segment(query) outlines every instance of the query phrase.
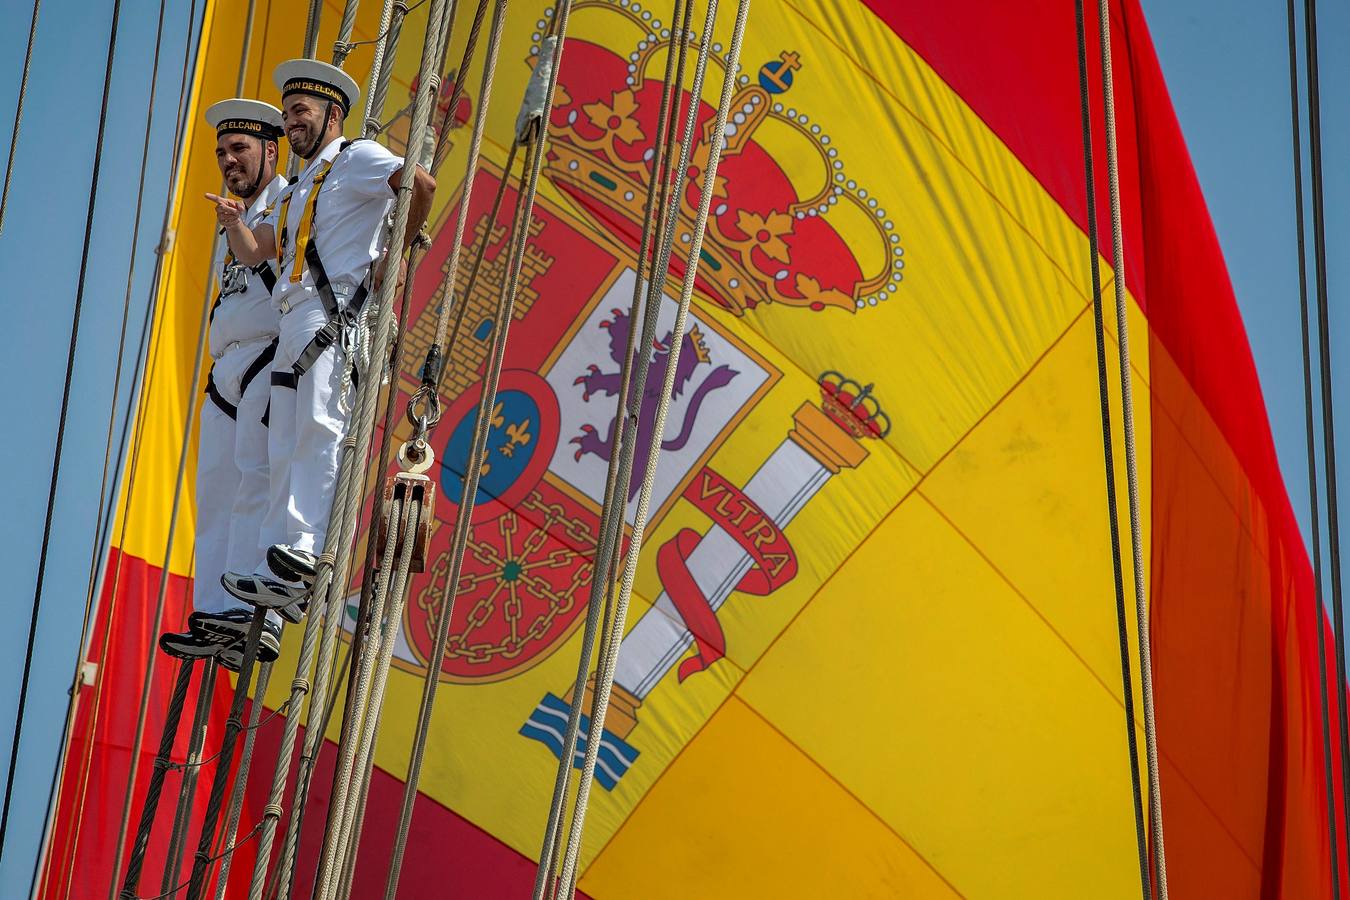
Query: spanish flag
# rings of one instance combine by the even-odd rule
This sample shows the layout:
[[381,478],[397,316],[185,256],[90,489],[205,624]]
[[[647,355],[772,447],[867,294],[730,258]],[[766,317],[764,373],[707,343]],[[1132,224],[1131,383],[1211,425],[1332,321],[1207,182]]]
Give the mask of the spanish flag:
[[[1074,9],[1069,0],[755,0],[738,69],[726,66],[732,15],[726,1],[718,22],[693,26],[711,51],[691,165],[683,176],[670,294],[677,294],[722,79],[735,79],[733,105],[665,434],[639,436],[663,447],[581,851],[579,894],[594,898],[1133,898],[1140,885],[1106,496],[1087,228],[1110,229],[1087,219]],[[1174,898],[1329,898],[1332,867],[1320,716],[1313,579],[1279,469],[1243,324],[1137,0],[1111,4],[1133,388],[1168,877]],[[577,661],[598,525],[669,31],[669,3],[575,0],[549,127],[549,143],[432,728],[399,896],[526,897],[533,883]],[[199,197],[220,182],[201,109],[233,93],[244,28],[240,3],[208,2],[174,220],[138,424],[135,490],[123,496],[91,660],[104,663],[79,699],[42,896],[107,897],[123,805],[144,793],[174,666],[155,663],[145,741],[133,747],[137,706],[156,634],[186,619],[193,501],[186,497],[164,571],[171,498],[192,379],[214,217]],[[410,396],[434,331],[459,206],[472,183],[466,249],[486,244],[485,262],[444,380],[445,417],[433,435],[441,493],[425,572],[413,580],[391,672],[352,897],[381,896],[435,624],[444,606],[454,510],[506,262],[507,223],[490,218],[523,89],[554,12],[549,0],[511,4],[479,169],[465,180],[466,138],[445,162],[392,389]],[[245,95],[276,103],[272,67],[301,50],[306,4],[263,1],[254,24]],[[403,154],[426,7],[407,17],[380,139]],[[335,720],[315,778],[292,897],[311,885],[331,780]],[[260,727],[240,834],[261,818],[282,722]],[[1114,321],[1106,330],[1116,460],[1124,459]],[[266,707],[285,702],[300,633],[289,628]],[[469,121],[483,107],[476,62],[451,121]],[[1105,197],[1099,64],[1092,63],[1098,190]],[[670,356],[670,300],[652,354],[655,379]],[[168,822],[161,816],[146,872],[163,871]],[[380,3],[365,3],[355,39],[375,38]],[[323,7],[321,55],[335,37],[340,3]],[[208,747],[220,738],[230,685],[220,684]],[[235,862],[227,896],[244,896],[252,859]],[[345,67],[364,84],[372,53],[358,46]],[[1108,301],[1115,281],[1109,242],[1100,275]],[[470,29],[462,22],[446,59],[458,61]],[[170,598],[163,619],[153,617],[161,577]],[[1124,470],[1116,471],[1121,521],[1127,521]]]

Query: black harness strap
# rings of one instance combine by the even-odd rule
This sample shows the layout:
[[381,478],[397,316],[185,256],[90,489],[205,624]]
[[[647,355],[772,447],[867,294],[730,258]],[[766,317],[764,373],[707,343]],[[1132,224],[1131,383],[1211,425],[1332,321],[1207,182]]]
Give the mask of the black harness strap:
[[265,260],[256,266],[251,270],[260,277],[270,296],[273,291],[278,280],[277,275],[269,260]]
[[274,338],[259,354],[245,371],[241,379],[240,392],[242,396],[256,377],[273,362],[278,345],[278,339]]
[[318,331],[299,356],[292,368],[297,377],[304,374],[325,351],[339,339],[346,328],[355,324],[357,315],[368,297],[368,291],[364,283],[359,285],[344,309],[338,302],[316,246],[316,241],[312,240],[306,245],[305,258],[314,284],[329,320]]
[[214,381],[214,372],[208,374],[208,378],[206,388],[206,394],[219,409],[233,420],[237,420],[237,408],[226,400],[220,393]]

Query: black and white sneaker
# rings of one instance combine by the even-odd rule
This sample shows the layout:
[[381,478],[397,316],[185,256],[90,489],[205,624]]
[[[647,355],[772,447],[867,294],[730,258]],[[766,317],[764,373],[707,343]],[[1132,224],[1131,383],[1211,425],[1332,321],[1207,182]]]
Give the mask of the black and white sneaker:
[[222,584],[231,595],[258,608],[274,610],[288,621],[295,623],[302,621],[309,599],[309,591],[306,587],[254,574],[225,573],[221,578]]
[[283,544],[276,544],[269,548],[266,555],[268,567],[281,578],[287,581],[298,581],[308,588],[312,587],[317,574],[317,558],[314,554]]
[[[218,614],[195,612],[188,618],[193,634],[199,636],[204,640],[216,640],[228,648],[236,648],[242,653],[248,632],[253,622],[254,614],[246,610],[231,610]],[[281,627],[265,619],[259,641],[257,658],[259,662],[272,662],[279,656]]]
[[220,650],[230,645],[229,641],[197,633],[195,630],[185,633],[166,632],[159,637],[159,646],[161,651],[174,658],[182,660],[194,660],[215,658]]

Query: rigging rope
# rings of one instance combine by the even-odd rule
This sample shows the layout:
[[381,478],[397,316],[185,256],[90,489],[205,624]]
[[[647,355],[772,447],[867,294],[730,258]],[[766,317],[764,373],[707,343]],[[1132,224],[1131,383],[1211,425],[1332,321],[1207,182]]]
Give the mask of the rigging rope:
[[[570,897],[575,891],[581,837],[621,641],[644,535],[662,442],[656,439],[650,441],[619,592],[615,601],[606,657],[601,660],[594,690],[594,708],[559,886],[561,895]],[[660,397],[651,434],[663,435],[679,356],[698,271],[698,263],[717,180],[716,176],[725,139],[725,130],[735,88],[736,74],[751,0],[739,0],[725,67],[722,91],[708,145],[708,158],[703,167],[699,205],[693,227]],[[706,64],[706,52],[716,23],[717,0],[709,0],[685,132],[692,134],[701,95],[701,70]],[[688,167],[676,168],[681,187],[671,209],[672,221],[677,217],[684,193],[683,179]],[[662,262],[653,273],[669,265],[670,245],[662,248]],[[654,308],[649,305],[650,321],[644,322],[644,331],[655,326]],[[642,360],[648,360],[647,344],[641,344]],[[673,228],[665,243],[673,246]],[[640,404],[640,392],[629,403]],[[659,298],[660,286],[654,283],[653,289]],[[630,407],[630,415],[637,416],[637,409]]]
[[1132,395],[1132,380],[1128,335],[1128,314],[1118,162],[1110,30],[1110,0],[1099,0],[1099,32],[1103,78],[1103,103],[1105,115],[1105,135],[1114,274],[1113,283],[1116,310],[1122,410],[1130,520],[1130,529],[1141,687],[1149,790],[1148,795],[1151,827],[1153,878],[1159,900],[1167,900],[1168,894],[1152,677],[1151,642],[1142,543]]
[[[266,864],[276,827],[298,726],[298,708],[310,686],[305,677],[313,661],[320,614],[325,618],[311,709],[324,709],[333,651],[344,605],[341,589],[329,592],[336,571],[345,570],[359,510],[356,494],[361,480],[353,471],[369,451],[381,378],[375,377],[361,377],[351,421],[355,426],[355,435],[350,431],[341,444],[335,494],[327,542],[319,559],[309,615],[302,640],[296,678],[292,683],[291,706],[297,714],[288,717],[260,839],[260,848],[250,890],[250,900],[259,900],[265,885]],[[437,38],[449,26],[445,0],[432,0],[418,78],[419,87],[409,134],[409,146],[418,147],[424,139],[439,79],[432,69],[438,47]],[[378,349],[371,356],[372,363],[383,366],[392,328],[392,301],[398,278],[384,278],[375,305],[376,326],[371,346]],[[406,233],[414,177],[402,178],[395,205],[392,240],[402,241]],[[292,823],[300,816],[314,757],[301,758],[292,810]],[[292,829],[288,827],[288,841],[278,861],[279,884],[286,884],[294,863],[295,843],[289,840]],[[306,743],[322,738],[311,729],[306,736]],[[398,252],[391,254],[391,265],[402,255],[401,243]],[[405,160],[405,172],[413,172]]]
[[[135,732],[132,744],[125,801],[115,847],[113,877],[110,884],[109,900],[117,885],[130,819],[132,805],[158,651],[152,639],[148,651]],[[166,604],[172,552],[175,540],[196,405],[190,401],[186,411],[154,615],[151,621],[152,631],[157,633],[162,623]],[[159,280],[163,273],[163,264],[179,170],[184,149],[182,143],[186,130],[187,106],[181,102],[175,130],[175,152],[170,174],[169,198],[166,204],[155,280],[152,286],[153,296],[157,297]],[[207,334],[211,301],[211,280],[208,278],[201,307],[192,378],[187,396],[194,399],[197,395]],[[185,42],[180,101],[190,93],[192,81],[188,76],[201,44],[191,39],[197,8],[196,0],[192,0],[188,17],[188,35]],[[241,93],[247,57],[242,56],[237,77],[237,93]],[[220,235],[214,234],[210,258],[214,260]],[[208,4],[203,3],[200,27],[204,28]],[[119,554],[117,571],[120,576],[121,558]],[[246,40],[244,46],[245,54],[250,43]],[[105,642],[105,657],[110,642]],[[110,608],[107,621],[112,622]]]
[[[165,3],[161,0],[158,14],[155,44],[150,72],[150,83],[129,259],[109,413],[104,457],[100,481],[98,510],[92,543],[85,600],[60,743],[60,751],[44,813],[44,839],[34,866],[32,886],[35,891],[45,859],[52,813],[58,806],[68,750],[67,743],[74,721],[80,687],[83,659],[99,583],[105,562],[104,550],[109,534],[116,496],[108,497],[109,472],[120,473],[124,462],[138,379],[134,379],[128,398],[115,467],[112,463],[113,439],[117,417],[117,399],[120,393],[141,220],[165,15]],[[148,300],[135,359],[141,360],[155,297]],[[184,72],[178,100],[176,127],[184,114],[187,76]],[[162,259],[158,254],[150,282],[157,285]],[[83,776],[80,793],[83,798],[87,777],[87,770]],[[165,202],[166,215],[172,200],[171,188]],[[188,26],[190,39],[193,18],[189,15]]]
[[[354,720],[365,713],[358,739],[338,748],[339,766],[347,781],[334,780],[335,791],[330,807],[330,817],[339,824],[330,834],[321,858],[320,875],[315,891],[316,900],[334,900],[339,884],[348,881],[340,876],[351,871],[346,856],[354,864],[355,850],[352,838],[359,826],[358,810],[364,812],[365,790],[348,791],[346,785],[358,771],[361,788],[367,787],[390,663],[401,623],[413,552],[417,544],[420,503],[412,495],[412,487],[407,487],[402,503],[407,507],[406,522],[399,528],[400,501],[396,499],[389,512],[387,538],[379,585],[371,618],[372,635],[375,639],[364,654],[352,704]],[[396,568],[394,564],[396,549],[398,553]]]
[[237,845],[236,837],[251,763],[253,750],[258,730],[276,715],[271,713],[266,721],[260,719],[273,665],[270,661],[260,665],[250,713],[250,722],[246,729],[246,738],[233,788],[226,826],[221,838],[222,849],[217,853],[222,863],[218,879],[215,900],[224,900],[228,884],[234,849]]
[[[331,691],[335,683],[337,638],[351,584],[352,542],[370,461],[371,443],[368,432],[359,454],[360,464],[352,463],[341,471],[336,483],[332,520],[352,522],[344,540],[337,545],[332,576],[325,592],[316,586],[313,597],[326,599],[316,604],[334,617],[323,621],[312,697],[306,723],[306,735],[300,758],[300,767],[292,803],[293,813],[282,848],[280,869],[284,883],[291,881],[315,765],[337,691]],[[436,9],[430,10],[424,40],[424,56],[418,78],[429,73],[433,78],[453,32],[459,2],[450,0],[436,20]],[[389,66],[372,66],[368,98],[387,92],[392,73],[392,57]],[[373,428],[374,404],[378,399],[380,379],[375,379],[368,414],[357,423],[358,431]],[[405,153],[405,164],[418,165],[419,148],[411,131]],[[390,285],[397,287],[398,260],[404,250],[400,244],[398,252],[390,253]],[[362,328],[368,335],[372,318],[380,310],[373,304],[365,307]],[[401,339],[408,295],[405,284],[403,316],[395,328],[395,342]],[[393,356],[382,349],[371,357],[380,366]],[[355,450],[350,423],[345,447]],[[396,228],[393,233],[401,241],[404,231]],[[360,645],[353,644],[347,662]],[[371,345],[384,348],[387,344],[383,341]],[[420,142],[426,144],[425,127]],[[431,111],[426,123],[429,128]]]
[[169,850],[166,855],[166,865],[161,884],[161,891],[168,891],[178,880],[197,783],[207,726],[210,716],[216,677],[219,667],[215,658],[208,660],[199,686],[197,703],[189,734],[189,746],[183,767],[178,800],[170,834]]
[[[1347,677],[1336,464],[1335,430],[1330,347],[1320,113],[1320,87],[1315,0],[1305,0],[1305,60],[1306,68],[1315,283],[1317,304],[1317,325],[1327,520],[1332,606],[1333,643],[1335,654],[1336,688],[1343,785],[1350,785],[1350,730],[1348,726],[1346,689]],[[1347,809],[1346,832],[1350,836],[1350,809]]]
[[1142,785],[1139,760],[1123,574],[1120,530],[1111,421],[1098,236],[1095,171],[1092,134],[1090,89],[1084,9],[1084,0],[1075,0],[1077,47],[1086,195],[1086,213],[1099,400],[1102,434],[1106,501],[1108,516],[1118,641],[1122,678],[1122,692],[1131,783],[1136,845],[1143,900],[1152,900],[1152,891]]
[[[622,532],[627,490],[618,486],[622,448],[623,416],[628,401],[638,327],[632,327],[629,333],[620,374],[620,383],[610,438],[612,445],[608,465],[599,534],[577,674],[573,687],[572,697],[534,889],[533,900],[543,900],[556,867],[566,798],[574,763],[581,708],[603,600],[606,611],[604,621],[608,622],[616,559],[614,534]],[[676,87],[682,92],[693,5],[692,0],[674,0],[661,99],[653,143],[654,158],[646,198],[629,320],[636,324],[642,317],[642,299],[645,294],[644,268],[652,247],[653,225],[665,221],[664,212],[656,212],[658,198],[663,211],[672,186],[670,165],[679,102],[671,103]],[[631,452],[626,469],[631,477]],[[660,283],[664,286],[665,274],[660,274]],[[699,102],[691,93],[691,104]]]
[[[1312,382],[1306,247],[1304,221],[1305,213],[1302,176],[1301,132],[1299,111],[1296,14],[1294,0],[1287,0],[1290,100],[1292,135],[1293,176],[1296,221],[1295,235],[1298,258],[1298,271],[1305,424],[1309,496],[1314,615],[1323,743],[1333,898],[1340,899],[1340,876],[1341,830],[1338,825],[1333,770],[1333,753],[1328,696],[1323,597],[1322,592],[1323,582]],[[1346,747],[1340,744],[1341,758],[1346,759]],[[1350,826],[1342,833],[1350,841]]]
[[[202,824],[187,895],[188,900],[203,900],[215,857],[211,853],[215,840],[219,814],[233,761],[234,744],[242,727],[241,719],[243,704],[247,697],[265,619],[265,611],[260,609],[255,615],[244,643],[243,655],[219,753],[220,760],[217,766]],[[174,860],[175,869],[178,861]]]
[[[523,224],[510,249],[505,280],[501,289],[493,327],[493,339],[474,426],[471,447],[467,455],[452,547],[451,562],[442,595],[445,599],[438,616],[436,640],[425,678],[385,895],[386,900],[393,900],[401,871],[440,672],[446,652],[454,601],[457,596],[470,520],[476,500],[480,468],[477,462],[483,455],[514,307],[544,152],[557,77],[566,36],[566,27],[572,0],[561,0],[554,13],[555,33],[542,42],[517,123],[516,142],[527,142],[515,219]],[[505,7],[503,0],[494,11],[491,41],[499,41]]]
[[65,433],[89,260],[94,215],[98,191],[121,6],[121,0],[113,0],[113,6],[94,159],[68,351],[48,496],[45,514],[34,596],[20,685],[3,805],[0,811],[0,859],[3,859],[10,813],[36,636],[40,610]]
[[34,0],[33,10],[22,72],[4,178],[3,189],[0,189],[0,234],[3,230],[8,200],[13,178],[13,173],[22,117],[30,73],[33,49],[40,10],[41,0]]
[[195,665],[195,660],[182,660],[179,665],[178,674],[170,701],[157,755],[154,762],[142,809],[142,813],[119,897],[123,900],[132,900],[136,895],[152,827],[158,808],[173,746]]

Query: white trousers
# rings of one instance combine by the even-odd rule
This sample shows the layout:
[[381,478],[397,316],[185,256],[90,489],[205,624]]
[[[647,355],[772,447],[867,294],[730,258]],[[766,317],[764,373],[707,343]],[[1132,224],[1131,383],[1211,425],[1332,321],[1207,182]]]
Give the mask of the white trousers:
[[241,382],[247,370],[270,343],[270,338],[245,343],[227,351],[213,366],[212,379],[223,400],[237,407],[233,418],[210,397],[205,400],[201,414],[196,492],[197,504],[196,555],[192,602],[197,610],[213,613],[249,606],[229,595],[220,584],[221,575],[227,571],[250,571],[255,561],[260,529],[268,498],[268,432],[261,420],[268,401],[270,367],[264,367],[241,394]]
[[[348,414],[339,408],[344,353],[336,344],[329,347],[297,381],[295,388],[275,384],[271,385],[268,441],[270,496],[252,572],[276,578],[266,563],[266,549],[274,544],[282,543],[317,555],[323,551],[337,474],[339,445],[345,433]],[[308,298],[282,317],[279,344],[272,371],[285,375],[328,318],[317,298]]]

